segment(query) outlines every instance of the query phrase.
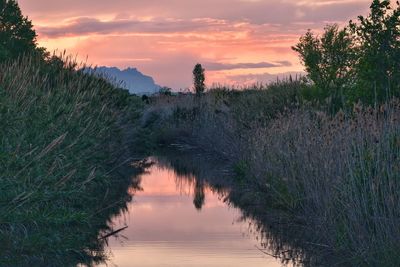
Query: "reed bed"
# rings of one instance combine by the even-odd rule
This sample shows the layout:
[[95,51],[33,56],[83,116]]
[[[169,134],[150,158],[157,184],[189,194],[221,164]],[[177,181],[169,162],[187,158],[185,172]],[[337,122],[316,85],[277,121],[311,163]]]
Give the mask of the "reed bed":
[[104,245],[106,241],[98,239],[100,234],[110,230],[107,221],[113,214],[118,213],[130,196],[125,191],[132,183],[129,176],[118,176],[114,170],[128,150],[129,145],[124,138],[128,130],[135,127],[135,123],[141,108],[140,100],[116,88],[104,80],[76,70],[76,64],[66,59],[60,68],[34,58],[25,57],[0,65],[0,120],[2,126],[0,130],[0,192],[0,266],[74,266],[79,263],[90,265],[105,259]]
[[168,97],[155,100],[152,113],[162,112],[154,125],[165,125],[167,139],[191,142],[204,150],[209,150],[236,163],[237,178],[240,183],[242,203],[257,204],[258,213],[279,214],[294,227],[303,231],[302,240],[295,242],[300,248],[302,257],[295,253],[297,259],[304,265],[317,266],[321,265],[356,266],[396,266],[400,264],[400,201],[399,197],[400,187],[399,179],[400,171],[400,102],[396,99],[372,108],[356,104],[352,110],[341,111],[333,115],[299,101],[299,92],[304,85],[299,82],[285,82],[276,84],[266,90],[234,91],[224,89],[213,90],[199,98],[189,95],[178,98]]

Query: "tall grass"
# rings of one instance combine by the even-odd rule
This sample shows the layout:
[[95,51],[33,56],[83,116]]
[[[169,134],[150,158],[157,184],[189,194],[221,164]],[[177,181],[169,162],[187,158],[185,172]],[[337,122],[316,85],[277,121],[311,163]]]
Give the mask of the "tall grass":
[[[400,264],[400,233],[399,229],[400,221],[399,177],[400,171],[400,103],[396,100],[375,108],[368,108],[358,104],[351,110],[333,115],[305,105],[298,105],[295,100],[301,83],[283,83],[268,90],[241,92],[218,90],[212,91],[200,99],[185,95],[180,98],[159,100],[156,108],[164,114],[172,114],[167,121],[172,130],[166,135],[170,139],[192,141],[202,148],[214,151],[236,163],[242,191],[248,192],[245,197],[241,192],[242,206],[257,203],[258,214],[263,213],[278,214],[295,227],[305,232],[300,242],[295,242],[301,249],[303,255],[300,260],[304,265],[375,266],[396,266]],[[191,138],[180,138],[180,132]]]
[[107,221],[112,214],[118,212],[127,199],[126,189],[131,183],[129,176],[121,178],[113,170],[118,162],[128,150],[128,144],[124,138],[130,128],[134,128],[141,106],[138,99],[118,90],[104,80],[73,69],[74,64],[67,60],[62,68],[57,68],[34,58],[25,57],[12,62],[0,65],[0,121],[2,126],[0,130],[0,221],[0,265],[43,266],[73,266],[79,263],[89,264],[105,259],[103,247],[105,241],[99,239],[99,232],[108,230]]
[[398,101],[393,101],[377,109],[357,107],[349,114],[339,113],[333,118],[323,113],[305,109],[295,111],[271,123],[268,128],[260,128],[254,131],[245,154],[251,167],[249,171],[261,187],[266,187],[275,202],[294,214],[314,231],[316,243],[324,245],[330,252],[347,256],[349,262],[358,266],[394,266],[399,264],[400,257],[398,244],[400,240],[399,224],[400,214],[399,184],[400,128],[398,121],[400,117],[400,106]]

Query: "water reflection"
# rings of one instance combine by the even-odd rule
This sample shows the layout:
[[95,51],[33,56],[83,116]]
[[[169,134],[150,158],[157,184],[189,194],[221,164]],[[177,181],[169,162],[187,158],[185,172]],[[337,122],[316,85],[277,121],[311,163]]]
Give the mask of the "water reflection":
[[205,199],[204,185],[203,181],[199,180],[196,180],[195,183],[194,192],[194,196],[193,203],[195,207],[197,210],[201,210],[203,205],[204,205]]
[[336,264],[337,260],[337,255],[333,252],[320,245],[318,237],[306,230],[307,220],[302,217],[293,217],[290,212],[287,212],[278,207],[271,206],[271,201],[266,196],[270,195],[264,186],[257,184],[243,184],[240,180],[235,178],[235,174],[230,171],[234,169],[229,162],[224,162],[218,159],[212,154],[198,153],[189,150],[176,152],[170,150],[166,150],[161,152],[158,158],[158,163],[167,168],[173,168],[178,175],[186,175],[186,177],[195,177],[196,180],[206,184],[210,190],[222,196],[225,203],[240,210],[240,219],[242,223],[248,225],[248,232],[258,240],[258,245],[261,252],[279,260],[281,265],[298,266],[330,266]]
[[[134,201],[128,205],[129,212],[119,217],[114,220],[114,228],[129,226],[123,233],[123,238],[110,238],[109,243],[112,256],[109,263],[120,267],[131,266],[155,267],[166,266],[184,267],[205,266],[227,266],[231,267],[240,266],[281,266],[281,263],[271,256],[262,253],[256,248],[261,243],[256,239],[257,235],[249,234],[249,223],[242,220],[242,214],[240,210],[229,205],[225,200],[229,193],[228,187],[221,186],[211,186],[204,176],[206,172],[190,168],[191,162],[186,157],[186,162],[176,162],[181,168],[174,168],[168,158],[158,157],[150,159],[156,163],[150,167],[145,174],[140,176],[142,191],[135,191]],[[214,181],[224,180],[227,168],[219,167],[208,168],[208,173],[216,175]]]
[[[97,186],[91,189],[91,195],[97,196],[84,203],[77,203],[77,209],[83,208],[92,215],[89,221],[80,224],[52,225],[37,225],[32,223],[31,228],[24,226],[13,231],[21,231],[10,240],[2,238],[0,260],[22,255],[18,250],[20,243],[44,240],[42,259],[30,251],[25,252],[23,260],[26,264],[0,265],[9,266],[75,266],[79,264],[105,266],[139,266],[143,267],[182,266],[188,267],[237,266],[278,266],[295,262],[318,266],[304,249],[304,243],[307,239],[301,226],[291,224],[292,219],[281,213],[275,214],[270,210],[266,211],[268,204],[265,199],[256,195],[248,188],[241,188],[235,181],[229,162],[222,162],[209,155],[192,151],[173,153],[166,151],[156,157],[137,164],[135,168],[121,169],[119,174],[115,173],[112,186]],[[318,253],[318,247],[313,247],[311,252]],[[57,237],[51,240],[50,235]],[[256,247],[263,247],[261,251]]]

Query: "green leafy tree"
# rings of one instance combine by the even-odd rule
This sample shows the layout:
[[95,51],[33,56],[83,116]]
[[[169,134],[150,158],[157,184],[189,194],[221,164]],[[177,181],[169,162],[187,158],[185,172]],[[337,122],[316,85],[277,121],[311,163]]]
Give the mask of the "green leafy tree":
[[27,53],[38,52],[42,54],[45,52],[43,48],[37,49],[36,35],[31,22],[28,18],[23,16],[17,2],[14,0],[0,0],[0,63],[8,59],[15,59],[22,53]]
[[205,76],[204,72],[205,70],[200,63],[196,64],[193,70],[193,78],[196,95],[198,95],[202,94],[205,90]]
[[329,97],[335,106],[340,106],[343,101],[342,97],[344,94],[343,90],[352,80],[353,75],[351,70],[354,63],[354,57],[353,42],[350,33],[346,28],[341,30],[334,24],[326,27],[322,37],[315,36],[310,30],[300,38],[300,42],[295,46],[291,48],[298,53],[301,61],[305,67],[308,77],[313,83],[313,97],[320,99],[325,99]]
[[337,25],[327,26],[322,37],[317,37],[310,31],[300,38],[300,42],[292,48],[298,52],[308,74],[308,78],[313,82],[311,97],[324,98],[330,98],[335,106],[340,106],[339,104],[344,102],[343,97],[350,103],[360,100],[367,103],[381,102],[393,96],[400,96],[400,7],[399,3],[393,8],[389,0],[373,0],[370,9],[370,13],[367,17],[359,16],[357,22],[350,21],[349,27],[340,30]]
[[355,66],[357,77],[357,86],[353,93],[353,98],[360,98],[367,102],[382,101],[393,95],[399,96],[400,74],[400,12],[399,3],[396,1],[396,8],[392,8],[390,1],[386,0],[382,1],[378,0],[374,0],[370,7],[370,13],[367,17],[359,16],[357,24],[350,21],[350,28],[357,45],[358,62]]

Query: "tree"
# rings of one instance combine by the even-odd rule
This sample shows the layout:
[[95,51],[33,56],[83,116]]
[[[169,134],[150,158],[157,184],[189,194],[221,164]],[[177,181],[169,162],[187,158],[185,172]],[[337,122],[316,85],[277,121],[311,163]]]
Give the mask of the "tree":
[[313,82],[317,96],[324,98],[330,97],[334,102],[338,103],[339,97],[344,95],[349,103],[361,100],[367,103],[381,102],[393,96],[400,96],[400,6],[398,2],[393,10],[389,0],[373,0],[370,9],[370,13],[367,17],[359,16],[357,23],[350,21],[348,27],[341,30],[335,25],[326,27],[325,32],[321,38],[316,37],[310,30],[300,38],[300,42],[292,49],[298,52],[308,74],[308,78]]
[[344,88],[352,81],[352,66],[354,63],[354,57],[353,42],[350,34],[347,28],[340,30],[337,24],[326,26],[324,34],[320,37],[316,36],[309,30],[305,35],[300,38],[300,42],[295,46],[291,48],[298,53],[303,64],[308,74],[308,78],[313,82],[315,91],[314,96],[324,99],[330,97],[336,106],[341,105],[343,101],[342,97]]
[[28,18],[23,16],[17,2],[14,0],[0,0],[0,63],[8,59],[16,59],[20,54],[25,53],[40,52],[38,53],[44,54],[44,49],[40,48],[37,48],[36,35],[31,22]]
[[350,20],[350,28],[357,45],[357,53],[358,60],[355,67],[357,78],[357,87],[354,93],[354,97],[358,97],[368,102],[380,101],[384,100],[393,95],[400,95],[400,9],[398,1],[396,4],[396,8],[392,9],[390,1],[386,0],[382,1],[378,0],[374,0],[370,7],[370,13],[366,18],[362,16],[358,16],[358,23],[354,23]]
[[159,94],[161,95],[170,96],[172,95],[172,89],[168,87],[164,86],[165,87],[161,87],[159,90]]
[[205,90],[205,76],[204,72],[205,70],[200,63],[196,64],[193,70],[193,78],[196,95],[198,95],[202,94]]

